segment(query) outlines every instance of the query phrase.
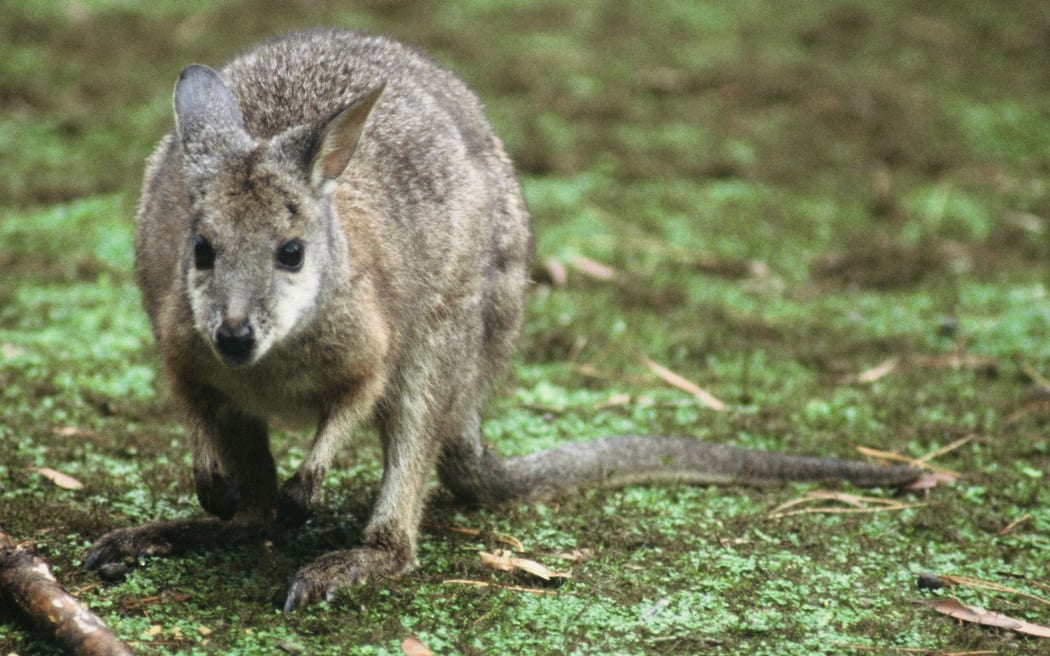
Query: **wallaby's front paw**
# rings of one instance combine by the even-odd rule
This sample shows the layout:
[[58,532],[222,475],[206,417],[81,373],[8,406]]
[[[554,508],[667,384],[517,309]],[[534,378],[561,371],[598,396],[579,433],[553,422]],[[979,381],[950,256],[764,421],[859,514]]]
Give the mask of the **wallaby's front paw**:
[[207,512],[225,520],[232,518],[240,507],[240,490],[235,480],[231,477],[215,469],[199,470],[195,468],[194,473],[194,479],[197,498],[202,508]]
[[117,563],[141,557],[163,556],[172,552],[172,544],[162,535],[153,529],[153,525],[147,524],[143,526],[113,530],[104,535],[96,541],[84,560],[82,567],[87,571],[94,570],[110,563]]
[[289,588],[283,607],[286,613],[306,605],[323,601],[332,601],[340,589],[363,583],[372,577],[394,577],[402,574],[411,568],[412,563],[391,551],[367,547],[356,549],[330,552],[298,570]]
[[288,527],[301,526],[312,514],[317,502],[322,477],[310,476],[304,476],[302,472],[297,472],[293,477],[287,480],[280,490],[277,502],[278,524]]

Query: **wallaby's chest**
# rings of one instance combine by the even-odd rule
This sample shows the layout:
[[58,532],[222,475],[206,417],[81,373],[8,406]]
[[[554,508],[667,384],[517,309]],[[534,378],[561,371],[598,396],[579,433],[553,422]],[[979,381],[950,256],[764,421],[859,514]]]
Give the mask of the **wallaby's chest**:
[[290,350],[282,349],[250,367],[231,368],[221,365],[203,344],[195,359],[199,365],[194,376],[202,386],[213,389],[240,412],[266,419],[276,419],[294,426],[312,426],[334,406],[359,403],[367,405],[372,404],[374,395],[370,391],[382,386],[382,369],[369,362],[354,362],[350,353],[342,357],[321,354],[306,348]]

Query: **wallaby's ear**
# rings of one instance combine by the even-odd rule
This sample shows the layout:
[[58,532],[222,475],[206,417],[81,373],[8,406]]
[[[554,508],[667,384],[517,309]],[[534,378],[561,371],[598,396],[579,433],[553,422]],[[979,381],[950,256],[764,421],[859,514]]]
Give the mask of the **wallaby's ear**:
[[191,152],[216,146],[215,141],[222,142],[223,138],[229,139],[228,135],[243,134],[243,118],[237,101],[215,71],[205,65],[189,65],[182,72],[174,90],[174,104],[176,128],[182,146]]
[[318,189],[339,177],[348,165],[354,153],[367,118],[385,88],[385,82],[379,85],[331,118],[323,129],[312,157],[310,168],[310,177],[312,186]]

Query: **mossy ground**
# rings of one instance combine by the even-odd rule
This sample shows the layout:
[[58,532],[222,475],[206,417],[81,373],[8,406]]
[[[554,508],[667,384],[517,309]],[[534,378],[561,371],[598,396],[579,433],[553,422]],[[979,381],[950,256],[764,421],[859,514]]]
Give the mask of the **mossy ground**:
[[[402,639],[414,634],[436,653],[617,653],[840,654],[856,646],[1018,654],[1046,653],[1046,642],[956,622],[916,604],[918,572],[973,576],[1050,597],[1049,390],[1039,377],[1050,375],[1050,10],[1042,3],[775,2],[386,2],[170,2],[148,9],[117,0],[7,1],[0,24],[0,380],[0,523],[48,557],[59,577],[141,653],[399,653]],[[857,457],[854,444],[921,456],[967,436],[973,440],[935,461],[964,475],[956,485],[904,500],[929,504],[897,512],[769,517],[770,509],[813,488],[666,488],[595,491],[553,503],[480,511],[457,507],[438,493],[425,520],[419,569],[399,581],[350,590],[339,603],[283,615],[273,603],[296,566],[327,549],[356,544],[379,478],[376,440],[364,432],[326,484],[326,509],[287,544],[194,554],[137,568],[122,585],[103,585],[77,567],[90,542],[110,528],[195,513],[185,434],[168,403],[131,273],[132,219],[142,161],[169,124],[170,85],[186,62],[218,64],[261,36],[321,23],[386,32],[425,48],[476,88],[522,172],[537,231],[538,262],[584,256],[616,268],[617,282],[593,281],[571,268],[567,286],[554,288],[541,265],[519,359],[488,412],[487,435],[505,453],[523,453],[567,440],[630,432],[683,434],[766,449]],[[481,569],[477,551],[498,548],[500,534],[513,535],[539,560],[558,565],[548,554],[587,548],[594,554],[546,596],[498,588],[536,582]],[[647,374],[641,353],[673,369],[730,403],[731,411],[717,414]],[[1050,623],[1048,607],[1017,595],[958,589],[958,598],[1037,623]],[[6,613],[0,623],[0,654],[57,654]],[[302,455],[307,436],[278,434],[274,441],[285,476]],[[80,491],[63,491],[27,468],[47,466],[83,481]],[[892,357],[898,368],[873,383],[849,382]],[[606,379],[581,375],[581,363],[608,373]],[[444,582],[449,579],[483,580],[489,589]]]

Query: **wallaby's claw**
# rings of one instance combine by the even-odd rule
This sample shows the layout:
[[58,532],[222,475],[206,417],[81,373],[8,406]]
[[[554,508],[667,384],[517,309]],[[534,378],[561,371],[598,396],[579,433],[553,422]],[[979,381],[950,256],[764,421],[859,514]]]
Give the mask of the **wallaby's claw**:
[[325,590],[325,586],[321,585],[316,582],[301,578],[297,575],[293,580],[289,588],[283,604],[283,612],[292,612],[298,608],[325,600],[330,600],[330,594]]
[[211,518],[195,518],[167,521],[154,521],[140,526],[113,530],[96,541],[83,562],[82,568],[87,571],[95,570],[107,563],[124,562],[145,558],[178,554],[191,549],[257,543],[269,534],[269,525],[257,516],[243,515],[228,521]]
[[85,558],[82,567],[85,571],[91,571],[110,563],[118,563],[141,558],[168,555],[172,550],[172,544],[152,530],[145,530],[151,525],[113,530],[96,541]]
[[300,473],[296,473],[293,477],[286,481],[279,491],[277,499],[277,518],[279,526],[294,527],[302,525],[313,514],[319,481],[305,481]]
[[367,547],[331,552],[323,555],[297,571],[289,587],[283,606],[284,611],[289,612],[301,607],[322,601],[332,601],[339,590],[366,582],[369,578],[395,576],[407,570],[411,566],[392,551]]

